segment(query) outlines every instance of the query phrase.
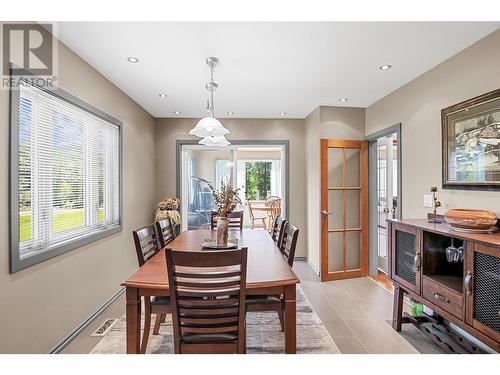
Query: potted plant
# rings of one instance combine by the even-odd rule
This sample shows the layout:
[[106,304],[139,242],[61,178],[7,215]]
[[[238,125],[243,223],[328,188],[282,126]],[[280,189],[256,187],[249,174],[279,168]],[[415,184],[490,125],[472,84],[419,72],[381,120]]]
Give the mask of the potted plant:
[[234,190],[231,181],[227,183],[221,180],[220,188],[219,190],[215,189],[213,185],[209,184],[217,209],[217,245],[222,246],[226,246],[228,241],[229,216],[242,201],[238,195],[239,188]]

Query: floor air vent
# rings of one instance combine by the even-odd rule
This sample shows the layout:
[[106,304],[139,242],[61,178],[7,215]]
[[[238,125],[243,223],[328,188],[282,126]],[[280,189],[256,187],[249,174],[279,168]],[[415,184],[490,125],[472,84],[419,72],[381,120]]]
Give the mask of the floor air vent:
[[106,335],[112,327],[118,320],[119,319],[107,319],[104,323],[99,326],[95,332],[90,335],[93,336],[97,336],[101,337]]

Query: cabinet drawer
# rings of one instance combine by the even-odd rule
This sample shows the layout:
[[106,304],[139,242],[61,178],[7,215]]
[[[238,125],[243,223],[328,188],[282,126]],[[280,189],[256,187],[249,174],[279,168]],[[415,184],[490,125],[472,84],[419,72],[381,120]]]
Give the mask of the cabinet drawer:
[[425,299],[440,307],[444,310],[460,319],[463,319],[463,295],[452,290],[436,282],[430,278],[424,276],[422,282],[423,280],[422,294]]

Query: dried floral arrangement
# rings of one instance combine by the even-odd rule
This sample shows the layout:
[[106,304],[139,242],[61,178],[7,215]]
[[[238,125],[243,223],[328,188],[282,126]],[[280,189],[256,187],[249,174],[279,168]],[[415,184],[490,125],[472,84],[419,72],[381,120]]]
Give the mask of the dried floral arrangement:
[[216,190],[210,182],[208,185],[212,192],[213,197],[218,209],[217,212],[218,216],[223,217],[228,217],[230,213],[234,211],[237,205],[241,203],[241,199],[238,195],[239,188],[234,189],[231,182],[226,183],[224,180],[221,180],[220,190]]
[[167,197],[158,203],[157,208],[154,219],[157,221],[162,220],[168,217],[172,220],[173,224],[176,225],[180,223],[180,214],[178,210],[180,203],[180,199],[176,197]]
[[180,200],[179,198],[175,197],[167,197],[158,203],[158,208],[161,210],[176,210],[179,208]]

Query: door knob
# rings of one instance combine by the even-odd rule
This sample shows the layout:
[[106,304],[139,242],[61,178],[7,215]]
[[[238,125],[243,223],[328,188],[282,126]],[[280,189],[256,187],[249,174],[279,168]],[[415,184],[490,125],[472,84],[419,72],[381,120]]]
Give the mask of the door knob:
[[387,208],[384,208],[383,212],[384,210],[384,213],[388,214],[390,212],[389,208],[385,207]]
[[323,210],[319,213],[324,216],[331,215],[334,213],[332,212],[328,212],[325,210]]

